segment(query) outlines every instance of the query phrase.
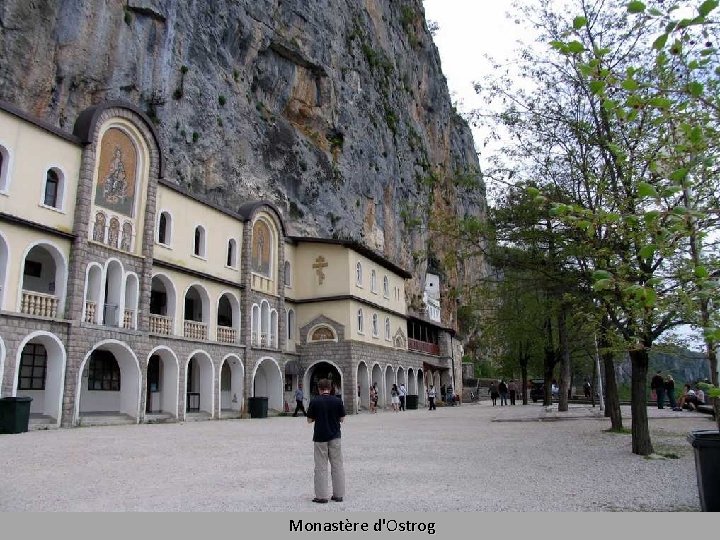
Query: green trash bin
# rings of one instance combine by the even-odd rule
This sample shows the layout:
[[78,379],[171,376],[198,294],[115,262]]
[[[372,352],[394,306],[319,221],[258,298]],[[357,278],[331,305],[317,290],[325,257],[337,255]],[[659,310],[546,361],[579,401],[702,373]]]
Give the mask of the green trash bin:
[[251,418],[267,418],[268,410],[268,397],[249,397],[248,400],[248,408]]
[[406,395],[405,399],[406,401],[405,405],[408,410],[412,409],[414,410],[418,409],[418,402],[419,396],[417,395]]
[[720,512],[720,433],[716,430],[697,430],[690,433],[687,437],[688,442],[693,446],[695,459],[697,481],[702,512]]
[[30,412],[32,397],[6,397],[0,399],[0,433],[5,434],[14,434],[26,432],[28,431]]

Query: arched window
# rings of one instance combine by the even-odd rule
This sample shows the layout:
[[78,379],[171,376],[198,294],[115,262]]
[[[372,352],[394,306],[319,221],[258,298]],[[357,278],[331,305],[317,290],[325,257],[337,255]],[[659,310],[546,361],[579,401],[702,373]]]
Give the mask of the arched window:
[[158,243],[168,246],[171,244],[171,234],[172,218],[168,212],[161,212],[158,225]]
[[194,236],[194,241],[193,252],[195,256],[201,257],[205,258],[205,229],[201,226],[196,226]]
[[61,209],[63,192],[63,181],[62,174],[56,169],[52,168],[47,171],[44,189],[43,204],[46,206],[58,209]]
[[358,333],[363,334],[364,330],[363,329],[363,324],[364,322],[363,317],[363,313],[362,309],[359,309],[357,313],[357,323]]
[[0,192],[7,191],[9,182],[9,153],[4,146],[0,145]]
[[391,340],[391,326],[389,317],[385,317],[385,339],[389,341]]
[[227,257],[226,264],[228,267],[235,268],[237,264],[237,244],[234,238],[228,241],[227,253]]
[[356,285],[362,287],[362,266],[360,262],[359,261],[356,265]]
[[371,291],[374,293],[378,292],[377,291],[377,284],[376,271],[373,269],[371,272]]
[[109,231],[108,236],[108,244],[113,247],[117,248],[118,246],[120,234],[120,222],[116,217],[112,217],[110,221]]
[[95,219],[93,233],[93,240],[103,243],[105,239],[106,219],[106,215],[102,212],[97,212]]
[[379,334],[379,329],[378,316],[375,312],[372,317],[372,331],[373,337],[377,337]]
[[18,384],[18,390],[45,390],[47,364],[47,352],[44,345],[37,343],[28,343],[24,348],[21,354],[21,360]]
[[131,223],[126,221],[123,225],[122,230],[121,249],[125,251],[130,251],[131,249],[133,232],[133,228]]
[[101,391],[121,391],[121,375],[119,366],[114,356],[111,352],[102,350],[95,350],[91,356],[88,372],[88,390]]
[[383,294],[385,298],[389,298],[389,280],[387,276],[384,276],[383,281]]
[[295,332],[294,333],[295,319],[295,313],[293,309],[289,309],[287,316],[287,340],[294,340],[294,336]]
[[284,278],[285,286],[288,287],[292,287],[292,279],[291,266],[289,261],[285,261],[284,266]]

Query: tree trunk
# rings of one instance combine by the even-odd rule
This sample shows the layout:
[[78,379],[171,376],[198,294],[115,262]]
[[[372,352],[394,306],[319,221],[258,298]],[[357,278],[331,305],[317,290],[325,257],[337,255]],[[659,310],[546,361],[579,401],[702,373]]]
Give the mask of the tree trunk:
[[644,456],[652,454],[653,450],[649,429],[647,409],[647,377],[649,361],[647,348],[643,345],[642,348],[630,350],[630,354],[632,370],[631,377],[631,409],[632,441],[632,453]]
[[528,405],[528,393],[527,389],[528,371],[528,361],[527,357],[522,360],[520,364],[521,372],[521,385],[522,399],[523,405]]
[[567,306],[562,303],[558,317],[558,338],[560,350],[560,356],[561,364],[560,371],[559,400],[558,411],[563,412],[567,412],[569,407],[568,404],[568,393],[570,382],[570,356],[567,327]]
[[610,349],[610,345],[608,336],[609,326],[608,318],[604,318],[601,324],[600,342],[599,345],[602,351],[603,366],[603,370],[605,381],[605,416],[611,419],[611,430],[619,432],[623,430],[623,424],[617,385],[614,361],[614,354]]

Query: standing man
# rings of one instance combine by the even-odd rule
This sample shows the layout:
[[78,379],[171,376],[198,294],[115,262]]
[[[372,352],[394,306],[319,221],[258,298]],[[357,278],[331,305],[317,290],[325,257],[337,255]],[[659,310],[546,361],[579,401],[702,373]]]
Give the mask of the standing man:
[[296,418],[298,411],[301,410],[304,416],[307,416],[306,410],[305,410],[303,401],[304,399],[304,394],[302,388],[302,383],[298,383],[298,387],[295,392],[296,408],[292,416]]
[[668,374],[664,382],[664,386],[665,394],[667,395],[670,406],[674,411],[677,407],[675,396],[675,385],[674,380],[671,374]]
[[332,484],[332,500],[336,502],[343,502],[345,484],[343,462],[341,447],[341,432],[340,425],[343,421],[346,414],[342,401],[330,395],[331,385],[329,379],[319,379],[318,384],[319,395],[313,398],[308,406],[307,417],[308,423],[314,423],[314,488],[315,496],[311,501],[317,503],[328,503],[328,461],[330,465]]
[[404,383],[401,383],[399,389],[399,401],[400,399],[399,410],[401,411],[405,411],[405,401],[407,393]]
[[508,387],[510,398],[510,404],[512,405],[516,405],[517,387],[516,383],[515,383],[514,379],[509,381]]
[[428,392],[429,409],[430,411],[435,410],[436,410],[435,400],[436,396],[436,390],[435,390],[433,385],[430,385]]
[[664,381],[660,370],[658,370],[651,380],[650,388],[655,391],[656,395],[657,403],[657,409],[664,409]]

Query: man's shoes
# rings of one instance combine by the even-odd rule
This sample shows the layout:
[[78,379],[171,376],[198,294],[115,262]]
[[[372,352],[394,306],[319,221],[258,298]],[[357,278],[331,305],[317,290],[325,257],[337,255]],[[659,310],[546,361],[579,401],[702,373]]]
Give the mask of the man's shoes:
[[332,501],[337,502],[343,502],[343,497],[339,497],[333,496],[331,498]]
[[312,502],[317,503],[328,503],[328,499],[318,498],[317,497],[312,499]]

